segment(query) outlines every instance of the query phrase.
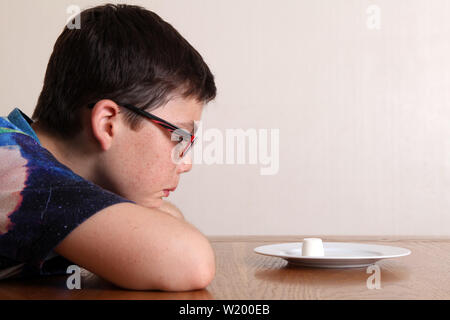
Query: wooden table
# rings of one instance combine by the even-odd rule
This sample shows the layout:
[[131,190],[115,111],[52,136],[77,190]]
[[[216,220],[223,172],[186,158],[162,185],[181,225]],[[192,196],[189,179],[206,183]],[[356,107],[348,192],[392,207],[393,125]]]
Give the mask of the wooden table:
[[237,237],[210,237],[216,256],[216,276],[212,283],[204,290],[184,292],[136,291],[123,290],[83,269],[80,290],[68,290],[66,286],[66,276],[54,276],[29,280],[0,280],[0,299],[184,299],[256,299],[260,300],[271,299],[389,299],[450,299],[450,238],[432,238],[344,237],[320,237],[325,241],[355,242],[398,246],[410,249],[413,254],[401,258],[381,260],[377,263],[381,271],[381,289],[367,289],[367,278],[372,275],[366,272],[366,268],[340,269],[327,269],[296,267],[292,266],[282,259],[255,254],[252,249],[261,245],[285,242],[301,242],[305,236],[270,236],[266,237],[257,236]]

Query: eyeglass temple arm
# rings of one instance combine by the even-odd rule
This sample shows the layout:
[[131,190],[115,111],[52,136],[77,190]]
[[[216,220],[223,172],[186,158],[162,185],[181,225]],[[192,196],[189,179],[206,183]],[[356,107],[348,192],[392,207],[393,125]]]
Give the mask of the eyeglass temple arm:
[[122,106],[131,110],[158,123],[159,124],[172,131],[172,132],[176,130],[183,135],[192,139],[192,135],[186,131],[176,126],[171,124],[163,119],[160,118],[154,115],[144,111],[132,105],[125,104],[127,105],[122,105]]
[[[152,120],[158,124],[163,126],[168,129],[172,132],[176,130],[185,136],[190,137],[192,142],[193,138],[191,134],[184,130],[175,126],[160,118],[156,116],[146,112],[132,105],[128,104],[122,104],[120,105],[124,107],[143,116]],[[88,105],[89,108],[93,108],[95,105],[95,103]]]

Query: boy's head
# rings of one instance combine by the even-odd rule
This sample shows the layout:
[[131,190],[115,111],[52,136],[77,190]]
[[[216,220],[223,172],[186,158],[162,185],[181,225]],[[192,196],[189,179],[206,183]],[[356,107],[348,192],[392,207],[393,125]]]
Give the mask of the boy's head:
[[178,184],[179,174],[190,169],[189,158],[177,164],[172,161],[171,152],[176,145],[169,131],[135,112],[123,107],[123,105],[133,105],[191,132],[193,128],[186,124],[200,119],[203,106],[215,98],[216,92],[214,77],[198,52],[170,25],[154,13],[138,6],[108,4],[83,11],[80,15],[80,29],[70,29],[66,27],[57,40],[47,68],[43,89],[32,117],[40,129],[59,141],[65,141],[75,151],[59,150],[62,160],[81,171],[81,165],[91,168],[83,176],[112,191],[148,206],[159,206],[163,190],[173,188]]

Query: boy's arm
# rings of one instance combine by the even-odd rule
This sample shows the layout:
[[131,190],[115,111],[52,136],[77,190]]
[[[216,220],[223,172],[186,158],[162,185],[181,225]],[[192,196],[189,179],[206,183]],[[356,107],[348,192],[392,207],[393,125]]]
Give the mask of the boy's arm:
[[141,290],[185,291],[205,288],[213,280],[215,273],[215,259],[214,252],[207,238],[188,222],[170,217],[164,212],[158,209],[146,208],[132,203],[120,203],[106,208],[93,215],[77,227],[56,247],[54,251],[78,265],[123,288]]

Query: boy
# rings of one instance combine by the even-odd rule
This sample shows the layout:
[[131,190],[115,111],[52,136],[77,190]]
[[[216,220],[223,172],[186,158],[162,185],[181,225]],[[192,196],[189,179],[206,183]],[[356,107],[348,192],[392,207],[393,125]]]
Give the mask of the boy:
[[56,42],[48,64],[42,91],[31,119],[16,107],[7,117],[0,118],[0,278],[17,277],[64,273],[68,265],[77,264],[123,288],[142,290],[184,291],[205,288],[215,275],[215,257],[209,241],[196,229],[185,221],[177,208],[162,199],[177,187],[181,174],[192,168],[189,150],[195,138],[193,122],[201,119],[202,108],[216,96],[214,77],[198,52],[171,26],[154,13],[137,6],[108,4],[83,11],[80,15],[81,29],[65,28]]

